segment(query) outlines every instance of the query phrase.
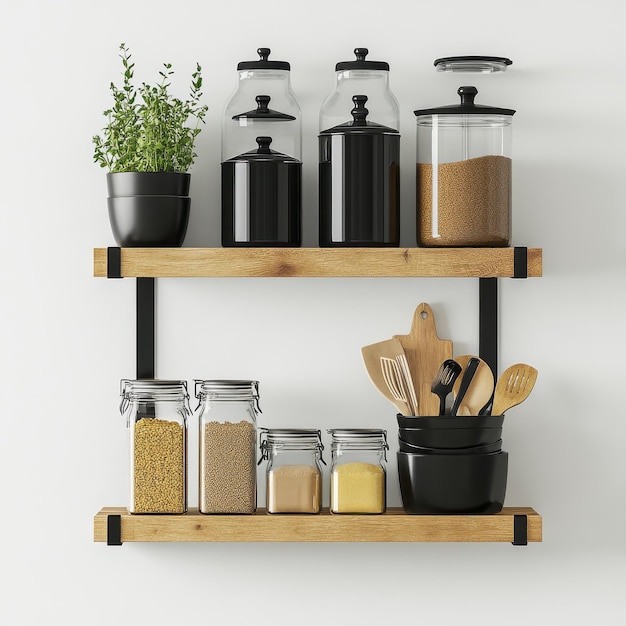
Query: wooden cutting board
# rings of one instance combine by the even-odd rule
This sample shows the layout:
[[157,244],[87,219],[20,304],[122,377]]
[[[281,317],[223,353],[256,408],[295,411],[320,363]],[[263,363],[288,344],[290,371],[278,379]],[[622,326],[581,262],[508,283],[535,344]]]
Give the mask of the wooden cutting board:
[[420,416],[437,416],[439,412],[439,398],[431,392],[431,386],[441,364],[447,359],[453,358],[453,342],[449,340],[440,340],[437,334],[434,314],[430,306],[426,303],[421,303],[415,311],[413,318],[411,329],[408,335],[397,335],[393,337],[399,340],[405,352],[415,388]]
[[409,415],[411,412],[408,407],[407,403],[397,400],[393,397],[383,377],[380,358],[382,356],[394,359],[399,355],[403,354],[403,349],[399,340],[393,338],[366,346],[361,349],[365,367],[372,382],[378,391],[397,408],[398,411],[404,415]]

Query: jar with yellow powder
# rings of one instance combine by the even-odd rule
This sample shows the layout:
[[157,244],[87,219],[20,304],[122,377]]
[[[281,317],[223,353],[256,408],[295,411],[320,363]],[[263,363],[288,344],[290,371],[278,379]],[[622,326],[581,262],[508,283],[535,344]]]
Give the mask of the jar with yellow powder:
[[330,488],[330,512],[337,514],[383,514],[386,509],[386,475],[385,468],[387,444],[386,431],[378,429],[332,429],[328,431],[332,438],[331,447],[332,454]]

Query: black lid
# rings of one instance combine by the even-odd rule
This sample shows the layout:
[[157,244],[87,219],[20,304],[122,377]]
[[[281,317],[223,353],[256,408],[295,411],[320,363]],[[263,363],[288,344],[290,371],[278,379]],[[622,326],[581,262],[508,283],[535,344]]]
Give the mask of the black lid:
[[508,66],[512,64],[511,60],[505,57],[474,55],[467,55],[463,56],[454,56],[439,58],[434,61],[434,65],[437,71],[478,72],[492,72],[505,71]]
[[512,116],[515,112],[515,110],[475,104],[474,99],[478,92],[475,86],[461,86],[457,91],[461,99],[460,104],[439,107],[435,108],[418,110],[414,111],[415,116],[446,115],[464,114],[475,115],[505,115]]
[[271,109],[268,107],[271,97],[267,95],[259,95],[254,98],[257,103],[257,109],[235,115],[231,118],[234,120],[243,119],[251,119],[273,121],[292,121],[296,119],[294,116]]
[[237,69],[238,71],[243,70],[261,69],[274,70],[283,70],[290,71],[290,63],[283,61],[268,60],[271,50],[268,48],[258,48],[257,52],[259,55],[259,60],[253,61],[243,61],[238,64]]
[[363,70],[380,70],[389,71],[389,65],[387,62],[377,61],[368,61],[364,59],[370,51],[366,48],[355,48],[354,53],[357,59],[353,61],[340,62],[336,64],[335,71],[352,70],[360,69]]
[[366,118],[370,111],[365,107],[368,97],[364,95],[355,95],[351,98],[355,105],[351,112],[353,118],[352,120],[323,131],[319,134],[351,133],[374,134],[399,134],[397,130],[374,122],[367,121]]
[[226,162],[238,162],[243,161],[247,162],[252,161],[275,161],[300,163],[300,161],[288,155],[270,149],[272,138],[268,136],[260,136],[255,138],[258,146],[258,148],[234,157],[225,161]]

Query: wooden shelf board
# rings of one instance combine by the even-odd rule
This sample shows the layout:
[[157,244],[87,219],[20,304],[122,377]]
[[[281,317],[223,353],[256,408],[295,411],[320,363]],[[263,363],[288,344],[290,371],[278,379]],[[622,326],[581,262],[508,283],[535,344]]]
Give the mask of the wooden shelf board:
[[[514,273],[514,248],[504,248],[121,248],[121,273],[123,277],[378,277],[512,277]],[[540,277],[542,273],[542,250],[538,248],[527,248],[527,269],[529,277]],[[94,248],[94,277],[107,277],[107,248]]]
[[121,542],[507,542],[512,543],[514,538],[513,520],[515,515],[526,515],[528,520],[528,542],[542,542],[542,517],[529,507],[505,507],[501,513],[493,515],[408,515],[400,508],[389,509],[384,515],[332,515],[326,510],[318,515],[267,515],[263,509],[252,515],[201,515],[194,509],[183,515],[130,515],[125,507],[104,507],[94,517],[94,542],[107,542],[107,515],[121,515]]

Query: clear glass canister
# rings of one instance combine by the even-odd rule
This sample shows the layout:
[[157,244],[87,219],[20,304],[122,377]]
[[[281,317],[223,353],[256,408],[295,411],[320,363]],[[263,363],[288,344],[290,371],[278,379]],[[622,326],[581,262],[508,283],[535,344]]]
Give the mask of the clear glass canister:
[[199,414],[199,512],[206,514],[250,514],[256,511],[256,475],[257,413],[260,413],[258,381],[240,380],[195,380],[195,394],[199,401],[197,410]]
[[372,429],[333,429],[328,431],[332,436],[331,448],[332,454],[330,492],[330,513],[373,514],[385,513],[386,508],[386,474],[385,467],[387,446],[386,430]]
[[335,69],[336,80],[334,89],[323,103],[320,112],[320,133],[332,128],[351,121],[349,113],[352,107],[352,97],[357,94],[364,94],[368,100],[369,120],[386,127],[399,131],[399,107],[397,99],[390,89],[389,84],[389,66],[388,62],[366,60],[369,50],[365,48],[356,48],[354,52],[356,60],[341,62],[337,63]]
[[130,499],[129,512],[136,514],[181,514],[187,512],[187,418],[190,414],[186,381],[166,380],[132,380],[122,379],[120,388],[122,400],[120,410],[126,419],[130,434]]
[[462,102],[454,105],[415,111],[417,122],[416,206],[417,214],[417,243],[421,246],[476,246],[505,247],[510,244],[511,231],[512,165],[512,120],[515,110],[474,104],[477,88],[463,85],[457,90]]
[[256,136],[272,136],[272,148],[295,159],[301,160],[302,125],[301,110],[291,86],[290,73],[290,63],[269,59],[270,48],[258,48],[259,60],[243,61],[238,64],[238,85],[225,107],[222,128],[222,162],[254,149],[256,145]]
[[261,434],[261,447],[262,459],[267,460],[266,477],[266,513],[294,513],[315,514],[320,512],[322,501],[322,452],[321,431],[312,429],[262,429]]

